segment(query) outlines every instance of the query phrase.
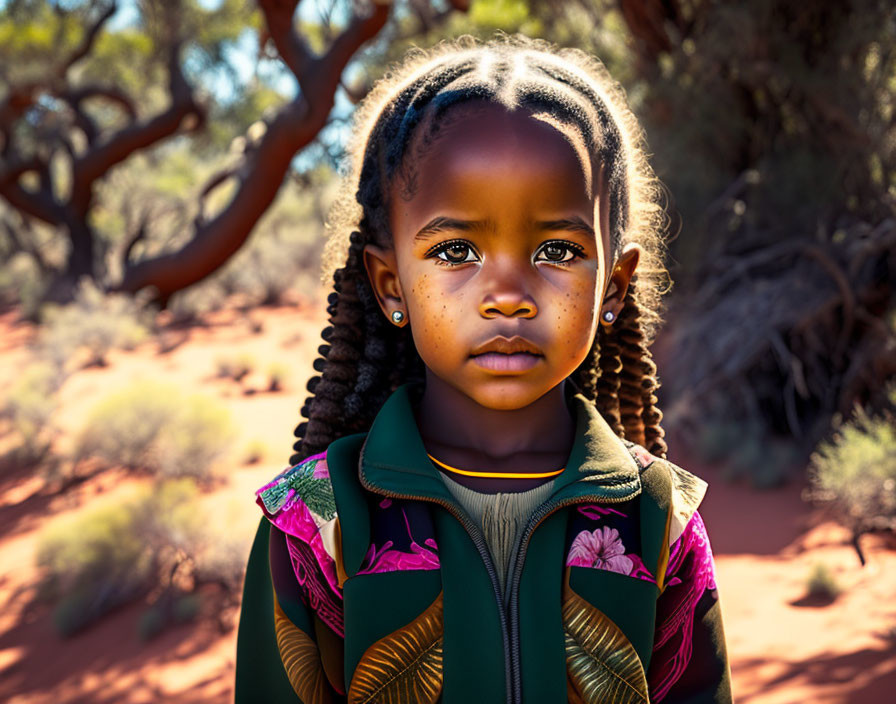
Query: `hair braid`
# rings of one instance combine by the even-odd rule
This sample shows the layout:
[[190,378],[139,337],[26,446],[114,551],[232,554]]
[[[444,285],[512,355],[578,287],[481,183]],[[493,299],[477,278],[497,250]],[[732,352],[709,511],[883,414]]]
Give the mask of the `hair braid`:
[[655,394],[660,385],[657,376],[657,368],[651,354],[641,320],[642,311],[637,299],[637,275],[633,275],[626,294],[625,305],[618,319],[618,334],[623,365],[619,398],[626,438],[641,445],[655,456],[666,457],[667,445],[663,439],[664,432],[660,425],[662,413],[656,405],[658,400]]
[[618,344],[615,336],[601,325],[599,329],[597,344],[599,352],[597,367],[598,373],[596,388],[597,392],[595,401],[599,411],[618,436],[624,437],[624,427],[621,421],[619,409],[619,399],[618,395],[621,381],[619,373],[622,368]]
[[644,446],[644,429],[641,417],[643,403],[641,381],[643,374],[641,359],[644,351],[642,344],[644,338],[639,321],[640,313],[639,308],[634,299],[634,283],[637,275],[633,275],[625,297],[624,304],[614,328],[619,347],[622,366],[620,372],[620,385],[618,394],[620,415],[626,439]]

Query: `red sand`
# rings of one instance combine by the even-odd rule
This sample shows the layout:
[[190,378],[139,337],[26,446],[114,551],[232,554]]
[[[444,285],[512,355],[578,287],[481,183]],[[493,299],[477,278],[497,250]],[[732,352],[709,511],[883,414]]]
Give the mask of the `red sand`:
[[[896,683],[896,552],[880,538],[866,538],[867,567],[861,568],[844,530],[829,522],[820,522],[800,499],[800,486],[762,492],[724,483],[713,469],[699,466],[678,456],[672,459],[710,481],[709,491],[702,509],[715,552],[736,701],[757,704],[860,702],[871,704],[893,702]],[[43,527],[104,501],[118,501],[142,481],[110,470],[57,496],[47,493],[41,480],[5,463],[0,469],[0,700],[15,704],[61,702],[123,702],[223,703],[231,700],[236,629],[222,636],[212,624],[180,626],[143,645],[135,634],[141,605],[124,608],[68,641],[55,634],[46,607],[35,605],[35,545]],[[107,367],[81,370],[68,379],[60,392],[61,408],[54,418],[56,452],[66,452],[95,400],[135,379],[153,378],[216,397],[232,410],[238,429],[233,453],[219,464],[224,477],[201,505],[211,525],[234,536],[246,552],[258,518],[252,491],[283,468],[291,452],[292,434],[323,320],[318,306],[255,310],[249,315],[264,327],[255,335],[245,317],[231,310],[210,316],[207,327],[164,331],[164,344],[175,348],[162,354],[156,340],[133,351],[112,353]],[[0,399],[28,360],[33,328],[9,313],[0,316]],[[845,591],[828,606],[803,605],[809,572],[816,562],[828,565]],[[217,357],[251,353],[257,369],[241,383],[215,378]],[[283,392],[267,393],[265,371],[272,362],[285,363],[292,372]],[[240,458],[248,440],[261,439],[270,450],[261,464],[243,465]],[[13,438],[0,434],[0,456],[9,448]]]

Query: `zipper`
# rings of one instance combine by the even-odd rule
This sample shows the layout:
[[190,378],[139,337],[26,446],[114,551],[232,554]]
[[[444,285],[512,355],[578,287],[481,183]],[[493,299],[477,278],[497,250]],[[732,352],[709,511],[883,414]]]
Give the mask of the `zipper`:
[[502,596],[495,566],[480,528],[462,511],[453,503],[436,498],[396,492],[371,485],[367,482],[361,469],[364,451],[362,447],[359,459],[359,480],[363,487],[371,492],[394,498],[409,500],[426,501],[440,505],[447,510],[462,524],[473,541],[483,561],[492,584],[500,619],[505,663],[505,686],[508,704],[522,704],[522,693],[519,632],[519,586],[526,553],[531,536],[541,522],[561,508],[579,503],[623,503],[632,499],[637,493],[621,497],[609,497],[597,494],[581,495],[553,502],[549,499],[535,510],[527,522],[511,558],[511,577],[508,587],[509,601],[506,605]]
[[[450,502],[435,498],[395,492],[370,485],[364,477],[363,471],[359,471],[360,482],[367,490],[393,498],[412,500],[427,501],[440,505],[450,512],[464,527],[470,536],[483,561],[492,584],[500,619],[503,645],[505,669],[505,686],[508,704],[514,704],[511,694],[512,670],[510,640],[506,613],[495,566],[481,531],[477,525],[463,512]],[[362,447],[359,469],[363,455]]]
[[537,508],[530,517],[525,526],[512,557],[510,566],[511,578],[508,585],[509,602],[508,606],[510,622],[511,672],[512,690],[510,700],[512,704],[522,704],[522,694],[519,625],[519,586],[529,541],[534,531],[542,521],[561,508],[578,503],[622,503],[631,500],[634,496],[616,497],[608,497],[600,495],[580,495],[553,502],[549,500]]

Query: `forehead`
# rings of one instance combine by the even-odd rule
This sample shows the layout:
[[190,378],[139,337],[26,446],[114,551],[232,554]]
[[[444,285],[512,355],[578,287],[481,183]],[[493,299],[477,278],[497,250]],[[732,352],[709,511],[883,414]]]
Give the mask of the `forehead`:
[[435,124],[423,123],[413,136],[403,163],[390,188],[390,214],[393,218],[401,211],[436,208],[442,204],[501,195],[524,199],[533,206],[562,209],[590,205],[594,200],[592,170],[588,153],[576,129],[547,115],[523,108],[512,110],[498,104],[479,102],[453,108]]

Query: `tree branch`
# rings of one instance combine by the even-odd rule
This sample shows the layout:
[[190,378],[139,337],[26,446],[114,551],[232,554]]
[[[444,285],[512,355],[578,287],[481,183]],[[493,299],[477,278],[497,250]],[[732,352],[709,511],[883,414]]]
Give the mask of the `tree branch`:
[[313,57],[302,38],[294,31],[293,17],[300,0],[258,0],[258,4],[265,17],[268,35],[274,43],[281,58],[299,82],[301,87],[303,77],[313,62]]
[[[300,82],[304,92],[307,84],[313,89],[308,92],[309,101],[321,95],[326,95],[330,98],[327,113],[332,105],[332,99],[345,66],[363,44],[377,35],[387,21],[392,5],[391,0],[373,0],[370,4],[370,12],[366,15],[355,14],[343,31],[333,42],[323,57],[315,60],[314,70],[311,76],[306,77],[305,83]],[[312,112],[318,112],[316,106],[312,105]]]
[[60,63],[56,71],[58,78],[64,79],[71,67],[76,63],[89,54],[98,35],[103,26],[117,10],[117,5],[113,0],[92,25],[87,30],[82,38],[81,42],[72,53],[69,57]]
[[127,268],[131,252],[136,244],[145,238],[148,226],[150,212],[147,208],[141,217],[139,224],[126,243],[121,256],[123,270]]
[[85,100],[93,98],[103,98],[120,106],[130,118],[136,119],[136,109],[132,100],[128,95],[116,88],[98,85],[86,85],[75,89],[56,92],[56,96],[73,106],[78,105]]
[[[126,266],[122,280],[113,290],[135,293],[146,287],[155,287],[155,299],[165,305],[172,294],[200,281],[215,271],[243,245],[258,221],[277,195],[295,154],[310,143],[326,123],[344,68],[363,43],[377,35],[388,19],[392,2],[384,0],[371,4],[367,15],[355,15],[321,58],[311,58],[303,44],[294,42],[296,36],[292,26],[292,15],[297,5],[296,0],[259,0],[272,38],[300,82],[301,92],[297,98],[283,107],[269,123],[264,134],[247,153],[242,166],[211,180],[203,193],[208,194],[228,176],[238,178],[238,186],[230,202],[214,217],[208,221],[196,220],[192,239],[177,250]],[[466,6],[466,0],[454,0],[453,6]]]
[[19,177],[28,172],[40,170],[44,165],[43,160],[38,157],[34,156],[26,159],[20,158],[8,161],[4,166],[0,167],[0,194],[11,184],[15,183]]
[[16,183],[10,183],[4,188],[0,188],[0,193],[9,203],[13,207],[50,225],[61,225],[65,219],[65,211],[62,205],[54,200],[50,195],[41,191],[26,190]]
[[181,249],[126,266],[122,281],[113,290],[133,293],[152,285],[157,291],[157,299],[164,304],[173,293],[201,280],[216,270],[234,254],[245,242],[258,220],[276,196],[296,151],[314,138],[316,131],[305,118],[306,110],[303,98],[299,97],[281,109],[239,173],[239,185],[231,201],[218,215],[206,222],[196,223],[194,236]]
[[172,101],[168,109],[146,122],[130,125],[115,133],[102,143],[91,149],[72,164],[73,180],[71,203],[74,212],[84,217],[89,209],[93,184],[113,167],[136,152],[168,137],[178,131],[186,118],[193,116],[197,123],[189,127],[196,130],[205,119],[204,110],[196,101],[180,67],[178,43],[172,43],[169,58],[169,90]]

